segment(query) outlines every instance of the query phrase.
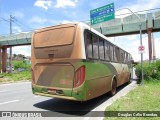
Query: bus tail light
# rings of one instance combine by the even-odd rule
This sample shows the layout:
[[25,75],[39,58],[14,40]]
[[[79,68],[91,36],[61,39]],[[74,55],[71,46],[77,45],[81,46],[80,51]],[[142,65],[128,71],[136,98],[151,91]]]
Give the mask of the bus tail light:
[[83,66],[79,68],[75,73],[74,83],[74,87],[78,87],[79,86],[84,82],[85,76],[85,66]]

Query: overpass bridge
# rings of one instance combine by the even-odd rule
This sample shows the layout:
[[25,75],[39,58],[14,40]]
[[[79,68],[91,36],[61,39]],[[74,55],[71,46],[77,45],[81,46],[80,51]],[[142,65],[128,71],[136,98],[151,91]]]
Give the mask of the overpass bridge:
[[[142,24],[141,29],[142,27],[142,32],[143,34],[146,33],[148,34],[148,40],[149,56],[149,60],[153,59],[152,58],[152,48],[151,33],[160,31],[160,11],[158,11],[154,13],[141,14],[137,14],[140,18],[140,22],[139,19],[134,15],[130,15],[126,17],[122,18],[116,18],[113,20],[108,21],[100,24],[93,25],[90,27],[92,27],[103,34],[108,37],[118,36],[135,34],[139,34],[140,32],[140,23]],[[2,71],[5,72],[6,70],[7,49],[8,48],[14,46],[26,45],[30,45],[31,43],[31,38],[34,31],[32,31],[30,32],[23,33],[8,35],[0,36],[0,62],[2,65]],[[89,25],[91,24],[89,22],[85,22]],[[101,29],[100,27],[101,25]]]

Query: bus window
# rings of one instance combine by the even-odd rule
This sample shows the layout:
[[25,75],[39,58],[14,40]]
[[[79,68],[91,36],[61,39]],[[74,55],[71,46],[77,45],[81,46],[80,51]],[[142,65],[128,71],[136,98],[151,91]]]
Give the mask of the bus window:
[[130,62],[131,60],[130,54],[128,54],[128,64],[132,63]]
[[92,44],[91,33],[88,33],[87,31],[87,41],[86,39],[87,43],[87,48],[88,58],[92,58]]
[[69,45],[73,42],[75,31],[75,27],[63,27],[60,29],[56,29],[58,28],[53,29],[49,29],[46,31],[37,32],[34,36],[34,47],[38,48],[42,47],[40,48],[45,47],[50,47],[62,45]]
[[98,53],[98,37],[94,35],[92,35],[92,39],[93,49],[93,58],[98,59],[99,58]]
[[120,51],[119,53],[119,48],[115,46],[114,49],[114,61],[117,62],[119,61],[119,55]]
[[128,53],[124,52],[124,63],[127,63],[127,54]]
[[125,63],[128,63],[128,53],[126,53],[126,59]]
[[103,39],[99,39],[99,51],[100,59],[104,60],[104,40]]
[[122,50],[120,50],[120,60],[123,64],[124,60],[124,51]]
[[109,57],[110,54],[109,49],[109,45],[107,41],[104,41],[105,45],[104,44],[105,48],[105,60],[110,60]]
[[110,45],[110,60],[113,61],[114,61],[114,57],[113,59],[114,54],[113,45]]

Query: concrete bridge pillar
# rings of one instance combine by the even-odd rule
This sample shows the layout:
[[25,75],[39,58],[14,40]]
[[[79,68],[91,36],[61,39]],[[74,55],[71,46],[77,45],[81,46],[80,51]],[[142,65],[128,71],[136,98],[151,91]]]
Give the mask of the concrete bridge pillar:
[[2,70],[2,58],[1,47],[0,49],[0,74]]
[[148,39],[148,44],[149,56],[149,60],[151,63],[152,57],[152,37],[151,37],[153,26],[153,17],[152,13],[148,13],[147,16],[147,25]]
[[2,48],[2,72],[6,72],[6,68],[7,58],[7,48],[5,47],[6,48]]

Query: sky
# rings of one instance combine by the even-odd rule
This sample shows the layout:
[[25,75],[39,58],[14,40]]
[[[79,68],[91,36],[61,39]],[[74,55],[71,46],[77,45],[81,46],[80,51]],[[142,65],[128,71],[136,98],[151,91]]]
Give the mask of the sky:
[[[115,7],[116,14],[116,15],[121,14],[128,13],[128,11],[122,8],[128,8],[132,10],[133,12],[150,9],[159,8],[160,2],[160,0],[0,0],[0,35],[9,34],[10,32],[10,25],[9,21],[10,17],[11,14],[13,18],[12,27],[12,32],[14,33],[21,32],[30,31],[44,27],[71,22],[78,21],[82,21],[89,20],[90,18],[90,10],[112,3],[114,3]],[[126,50],[131,53],[132,56],[135,61],[139,61],[140,59],[140,54],[138,54],[138,47],[140,44],[140,39],[139,35],[126,35],[128,36],[112,37],[110,41],[114,42],[125,49]],[[21,46],[19,47],[14,47],[13,49],[13,53],[18,54],[23,54],[26,56],[30,56],[30,46]],[[153,34],[155,42],[156,57],[160,59],[160,47],[157,45],[160,45],[160,32],[158,32]],[[143,44],[145,47],[144,59],[148,59],[148,36],[147,34],[143,34]],[[126,17],[124,16],[115,16],[118,17]],[[123,10],[116,11],[119,9],[123,9]],[[156,12],[154,11],[148,11],[151,12]]]

